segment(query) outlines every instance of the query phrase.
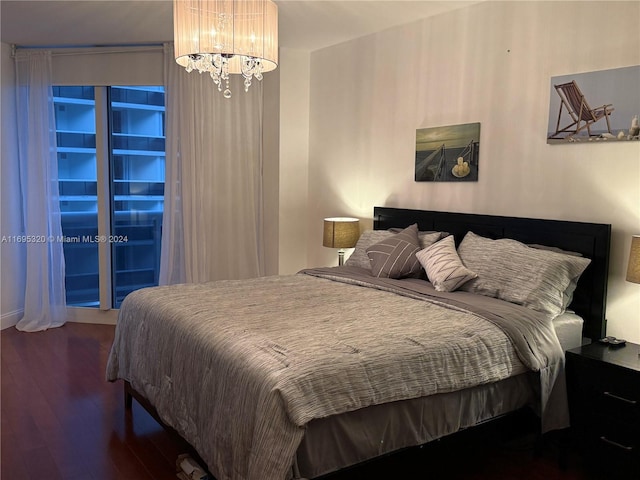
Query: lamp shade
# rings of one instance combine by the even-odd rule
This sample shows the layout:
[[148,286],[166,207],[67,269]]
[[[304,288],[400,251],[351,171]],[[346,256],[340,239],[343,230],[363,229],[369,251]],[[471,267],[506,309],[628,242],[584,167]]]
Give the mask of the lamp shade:
[[236,74],[242,73],[240,56],[248,56],[258,58],[263,62],[263,71],[267,72],[276,69],[278,61],[278,14],[276,4],[269,0],[247,0],[243,1],[227,0],[174,0],[174,32],[175,54],[177,63],[186,67],[190,56],[206,54],[218,54],[230,56],[229,73]]
[[359,220],[355,218],[345,217],[324,218],[323,242],[323,246],[333,248],[351,248],[355,246],[360,235]]
[[634,235],[632,239],[629,256],[627,273],[626,278],[627,281],[635,283],[640,283],[640,235]]
[[174,50],[176,62],[190,72],[195,69],[201,73],[208,71],[220,91],[227,85],[223,95],[230,99],[231,93],[228,86],[229,74],[241,74],[245,80],[245,90],[248,91],[252,78],[262,80],[262,73],[274,70],[278,63],[278,6],[270,0],[174,0],[173,20],[174,24]]

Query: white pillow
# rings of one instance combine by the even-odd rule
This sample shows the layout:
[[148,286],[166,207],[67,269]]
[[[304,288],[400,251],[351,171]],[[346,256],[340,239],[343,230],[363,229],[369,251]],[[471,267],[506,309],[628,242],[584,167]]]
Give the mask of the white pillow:
[[450,292],[455,290],[466,282],[477,277],[475,273],[467,269],[463,264],[456,251],[454,237],[448,236],[434,244],[416,253],[418,260],[425,270],[428,278],[437,291],[443,291]]

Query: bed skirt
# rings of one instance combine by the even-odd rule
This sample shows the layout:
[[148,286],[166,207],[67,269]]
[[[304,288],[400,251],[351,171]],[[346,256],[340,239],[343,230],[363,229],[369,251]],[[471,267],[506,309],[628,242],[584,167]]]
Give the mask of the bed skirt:
[[[536,373],[528,372],[501,381],[459,391],[379,405],[311,421],[307,426],[303,440],[296,453],[288,479],[313,479],[397,451],[425,444],[429,442],[517,411],[525,407],[532,407],[535,411],[535,402],[539,396],[536,392],[539,381]],[[202,466],[207,466],[197,451],[171,427],[165,424],[147,399],[124,381],[125,407],[131,409],[133,398]]]

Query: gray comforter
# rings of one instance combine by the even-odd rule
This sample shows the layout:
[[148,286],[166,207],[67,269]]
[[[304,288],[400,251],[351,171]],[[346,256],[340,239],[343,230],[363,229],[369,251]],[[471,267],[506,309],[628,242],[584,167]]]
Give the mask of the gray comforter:
[[218,480],[283,480],[290,477],[294,455],[308,421],[376,404],[463,389],[500,380],[529,370],[540,371],[543,431],[568,425],[563,375],[563,353],[549,319],[523,307],[463,292],[439,293],[423,280],[381,280],[354,266],[304,271],[297,275],[159,287],[134,291],[123,302],[107,367],[107,380],[126,379],[155,406],[161,417],[195,447]]

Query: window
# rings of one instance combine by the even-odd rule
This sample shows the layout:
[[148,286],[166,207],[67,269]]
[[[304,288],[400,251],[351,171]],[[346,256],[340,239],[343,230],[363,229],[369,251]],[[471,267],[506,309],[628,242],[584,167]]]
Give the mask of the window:
[[57,86],[54,90],[60,201],[65,258],[67,305],[117,309],[127,293],[140,288],[157,285],[158,281],[164,186],[165,146],[164,127],[164,87],[114,86],[110,87]]

